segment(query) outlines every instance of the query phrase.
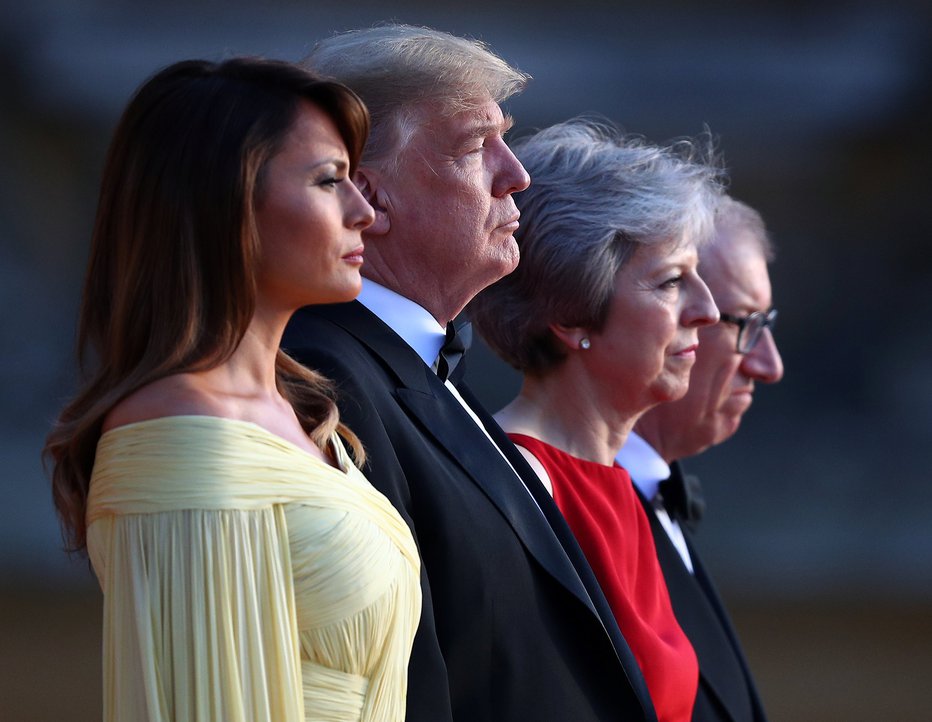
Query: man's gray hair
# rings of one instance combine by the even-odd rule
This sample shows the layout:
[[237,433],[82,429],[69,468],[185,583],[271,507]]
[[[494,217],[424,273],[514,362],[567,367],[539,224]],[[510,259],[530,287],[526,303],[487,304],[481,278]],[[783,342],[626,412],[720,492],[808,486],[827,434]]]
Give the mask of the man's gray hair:
[[735,232],[745,231],[757,246],[767,262],[771,262],[775,259],[776,253],[772,240],[760,213],[746,204],[726,194],[722,199],[715,216],[715,233],[711,242],[706,250],[712,250],[717,244],[717,239],[728,231]]
[[615,276],[638,246],[689,240],[701,246],[712,234],[715,210],[722,194],[722,174],[714,160],[710,141],[681,140],[667,147],[653,146],[604,122],[579,118],[547,128],[514,144],[513,150],[531,176],[532,186],[515,197],[522,215],[516,238],[522,256],[516,271],[480,293],[469,307],[474,324],[493,350],[516,369],[538,376],[563,360],[567,353],[549,329],[550,323],[584,327],[596,332],[603,328],[614,291]]
[[463,38],[428,28],[397,24],[389,24],[337,34],[318,43],[302,64],[315,72],[346,84],[362,98],[371,113],[372,126],[362,163],[384,168],[389,166],[411,139],[428,114],[446,116],[478,107],[490,100],[499,103],[525,88],[531,76],[517,70],[495,54],[481,41]]

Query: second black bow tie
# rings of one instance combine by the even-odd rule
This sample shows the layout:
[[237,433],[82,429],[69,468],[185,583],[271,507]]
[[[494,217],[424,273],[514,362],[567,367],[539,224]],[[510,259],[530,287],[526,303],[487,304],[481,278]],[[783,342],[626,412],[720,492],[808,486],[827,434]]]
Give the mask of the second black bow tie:
[[695,475],[684,474],[678,462],[672,462],[671,467],[671,477],[659,483],[659,491],[665,508],[671,517],[676,519],[685,524],[691,529],[695,528],[702,517],[705,509],[705,504],[699,479]]
[[462,359],[472,340],[472,329],[471,324],[467,322],[457,329],[452,322],[447,322],[446,335],[437,362],[437,375],[442,381],[446,381],[453,374],[454,370]]

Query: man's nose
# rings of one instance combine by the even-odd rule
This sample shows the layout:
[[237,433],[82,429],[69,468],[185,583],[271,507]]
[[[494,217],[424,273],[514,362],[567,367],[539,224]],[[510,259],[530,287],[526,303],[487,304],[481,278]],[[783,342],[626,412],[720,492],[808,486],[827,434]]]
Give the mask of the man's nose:
[[741,367],[742,372],[748,377],[763,383],[776,383],[783,377],[784,369],[782,359],[770,328],[766,328],[757,344],[753,349],[743,356]]

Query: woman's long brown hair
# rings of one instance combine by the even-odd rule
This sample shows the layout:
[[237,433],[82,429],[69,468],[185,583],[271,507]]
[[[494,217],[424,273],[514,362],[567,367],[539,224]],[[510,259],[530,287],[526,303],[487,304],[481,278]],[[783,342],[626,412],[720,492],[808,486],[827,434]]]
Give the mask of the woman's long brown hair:
[[[89,483],[104,418],[118,402],[147,384],[173,374],[210,369],[231,358],[254,315],[259,241],[254,211],[266,162],[276,153],[292,125],[302,99],[314,103],[333,119],[347,146],[352,171],[356,167],[369,130],[369,115],[359,98],[345,86],[319,78],[290,63],[240,57],[220,63],[185,61],[170,66],[149,79],[130,101],[115,131],[104,169],[78,328],[78,355],[86,381],[63,411],[47,439],[44,455],[51,465],[53,495],[69,551],[86,548],[85,516]],[[293,405],[302,425],[313,440],[323,449],[335,429],[349,441],[359,464],[363,453],[357,438],[339,423],[332,386],[323,376],[302,366],[279,350],[276,365],[279,389]]]

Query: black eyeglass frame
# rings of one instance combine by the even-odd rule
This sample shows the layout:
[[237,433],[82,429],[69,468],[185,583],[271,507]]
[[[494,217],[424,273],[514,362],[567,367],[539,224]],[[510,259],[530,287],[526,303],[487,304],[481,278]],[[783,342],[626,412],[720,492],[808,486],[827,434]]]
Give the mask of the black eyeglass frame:
[[736,352],[743,355],[747,354],[757,345],[767,328],[773,329],[778,315],[777,308],[772,308],[767,311],[758,311],[742,317],[720,312],[720,321],[738,326],[738,333],[736,343]]

